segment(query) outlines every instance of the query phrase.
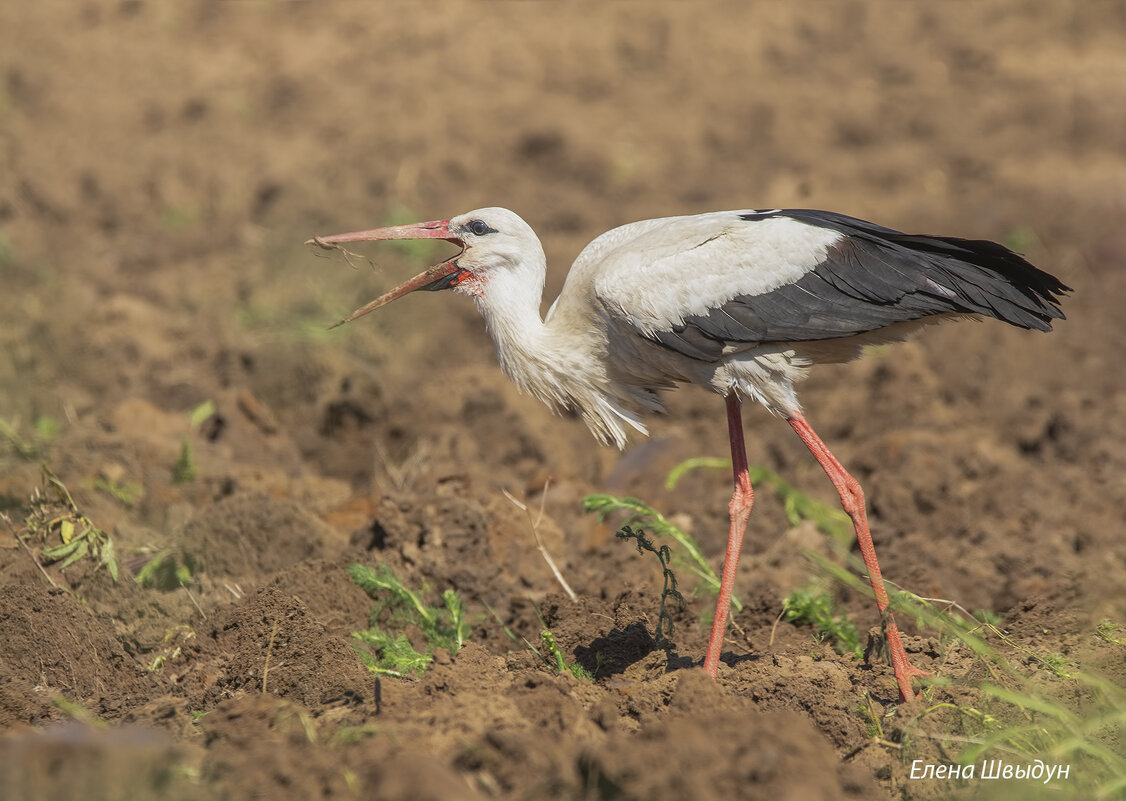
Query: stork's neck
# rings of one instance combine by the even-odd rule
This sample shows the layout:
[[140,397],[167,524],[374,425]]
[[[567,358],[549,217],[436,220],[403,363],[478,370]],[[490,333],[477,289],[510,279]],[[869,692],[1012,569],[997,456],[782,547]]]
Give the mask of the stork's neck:
[[498,359],[504,371],[521,390],[534,396],[557,412],[577,410],[596,438],[605,443],[625,447],[628,426],[645,433],[640,417],[642,412],[661,408],[648,392],[636,386],[630,387],[608,376],[605,333],[596,320],[575,312],[568,300],[568,287],[564,288],[559,307],[546,323],[540,315],[544,271],[542,267],[521,275],[519,269],[499,272],[472,292],[493,339]]
[[498,359],[505,373],[524,390],[540,396],[537,385],[553,377],[544,370],[550,367],[549,354],[557,349],[559,333],[544,323],[540,312],[545,272],[543,263],[525,263],[514,269],[498,270],[479,285],[470,289],[494,342]]

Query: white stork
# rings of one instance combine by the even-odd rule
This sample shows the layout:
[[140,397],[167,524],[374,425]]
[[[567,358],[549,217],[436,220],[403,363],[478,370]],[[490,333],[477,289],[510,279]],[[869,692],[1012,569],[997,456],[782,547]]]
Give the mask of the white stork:
[[459,245],[462,251],[350,314],[348,322],[412,291],[452,289],[473,298],[485,320],[503,371],[521,388],[557,411],[577,411],[600,442],[623,448],[630,428],[645,434],[644,414],[665,411],[659,393],[682,381],[701,385],[725,398],[735,485],[729,508],[730,531],[713,626],[703,667],[715,679],[742,540],[753,499],[741,424],[741,402],[752,399],[787,421],[828,474],[854,527],[889,642],[892,663],[902,700],[912,698],[911,678],[926,674],[908,662],[888,600],[867,522],[863,492],[803,417],[794,387],[814,363],[850,361],[864,345],[899,340],[920,326],[947,318],[981,314],[1027,329],[1050,331],[1052,319],[1063,319],[1057,300],[1069,288],[999,244],[987,241],[906,234],[837,213],[802,209],[740,210],[642,221],[618,227],[599,236],[580,253],[545,319],[539,314],[547,264],[540,241],[524,219],[504,208],[483,208],[450,219],[315,238],[309,242],[330,248],[344,242],[422,238],[443,239]]

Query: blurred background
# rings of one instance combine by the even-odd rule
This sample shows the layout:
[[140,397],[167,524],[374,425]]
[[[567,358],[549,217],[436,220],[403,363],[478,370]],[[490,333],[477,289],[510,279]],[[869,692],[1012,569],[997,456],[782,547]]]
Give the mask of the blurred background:
[[[524,216],[545,239],[554,291],[579,248],[602,230],[637,219],[728,208],[790,206],[834,209],[896,227],[1003,239],[1076,282],[1076,272],[1098,268],[1075,251],[1111,247],[1122,211],[1126,117],[1122,3],[1004,2],[921,7],[892,3],[712,3],[696,8],[674,3],[435,3],[423,11],[408,4],[264,2],[142,3],[128,0],[4,8],[0,122],[3,138],[0,219],[8,300],[5,352],[23,356],[18,382],[8,359],[5,386],[25,385],[34,325],[57,332],[50,354],[71,372],[91,363],[68,349],[96,345],[112,295],[147,296],[146,312],[171,325],[189,303],[201,327],[230,324],[318,323],[348,306],[396,277],[354,276],[299,244],[311,234],[368,227],[399,218],[433,219],[484,205],[506,205]],[[206,370],[180,338],[175,368]],[[418,306],[386,312],[386,330],[405,326]],[[28,414],[28,395],[15,392],[9,413]],[[441,312],[461,316],[467,304],[445,303]],[[134,320],[134,333],[156,321]]]
[[[947,327],[894,359],[941,370],[927,391],[952,393],[959,383],[1000,403],[1008,368],[1050,393],[1078,382],[1068,371],[1089,368],[1104,401],[1121,389],[1103,366],[1124,328],[1105,300],[1121,296],[1122,216],[1126,195],[1126,5],[1114,2],[1000,2],[920,7],[895,3],[465,3],[254,2],[145,3],[122,0],[0,9],[0,260],[5,290],[0,301],[0,415],[24,430],[92,420],[141,401],[148,413],[177,418],[210,399],[247,388],[290,434],[224,458],[272,461],[295,440],[292,470],[307,456],[328,459],[313,469],[371,488],[373,446],[381,442],[402,460],[425,429],[462,440],[462,465],[530,426],[544,449],[569,451],[538,470],[600,481],[617,457],[595,450],[577,421],[561,423],[504,384],[473,305],[447,295],[416,297],[331,334],[326,325],[445,252],[383,246],[364,250],[371,262],[349,264],[301,245],[311,235],[445,217],[488,204],[511,207],[541,234],[549,260],[548,302],[580,247],[606,229],[632,220],[731,208],[810,207],[841,211],[895,228],[1001,240],[1080,290],[1066,307],[1074,320],[1049,341],[992,326]],[[851,367],[829,369],[810,416],[865,415],[862,401],[840,408],[840,386],[867,381]],[[689,434],[708,451],[725,447],[713,400],[694,392],[676,408],[707,419]],[[447,412],[473,392],[485,393],[469,426]],[[320,436],[329,424],[357,428],[343,445]],[[431,463],[457,455],[435,435]]]

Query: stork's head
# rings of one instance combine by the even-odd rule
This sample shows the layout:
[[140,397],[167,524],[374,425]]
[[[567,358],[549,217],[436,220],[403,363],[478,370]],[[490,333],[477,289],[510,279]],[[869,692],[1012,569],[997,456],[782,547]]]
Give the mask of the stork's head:
[[526,271],[530,273],[525,283],[538,281],[537,291],[542,290],[544,257],[541,244],[530,226],[514,212],[503,208],[491,207],[468,212],[448,220],[417,223],[329,236],[315,237],[306,243],[328,248],[347,242],[379,240],[442,239],[461,246],[461,252],[403,283],[349,315],[342,323],[351,321],[411,292],[419,290],[433,291],[451,289],[480,298],[499,276],[515,276]]

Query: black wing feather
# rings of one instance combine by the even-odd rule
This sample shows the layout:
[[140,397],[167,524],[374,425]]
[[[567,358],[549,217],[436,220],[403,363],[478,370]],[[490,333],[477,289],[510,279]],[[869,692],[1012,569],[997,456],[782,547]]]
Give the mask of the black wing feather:
[[670,331],[653,333],[653,339],[692,358],[713,361],[721,357],[725,343],[801,342],[850,337],[898,323],[946,313],[982,314],[1022,328],[1051,331],[1051,320],[1064,318],[1057,300],[1070,289],[1052,275],[1038,269],[1004,246],[990,241],[907,234],[833,212],[795,209],[742,215],[749,222],[779,215],[844,234],[822,263],[794,283],[757,295],[740,295],[703,315],[690,316]]

